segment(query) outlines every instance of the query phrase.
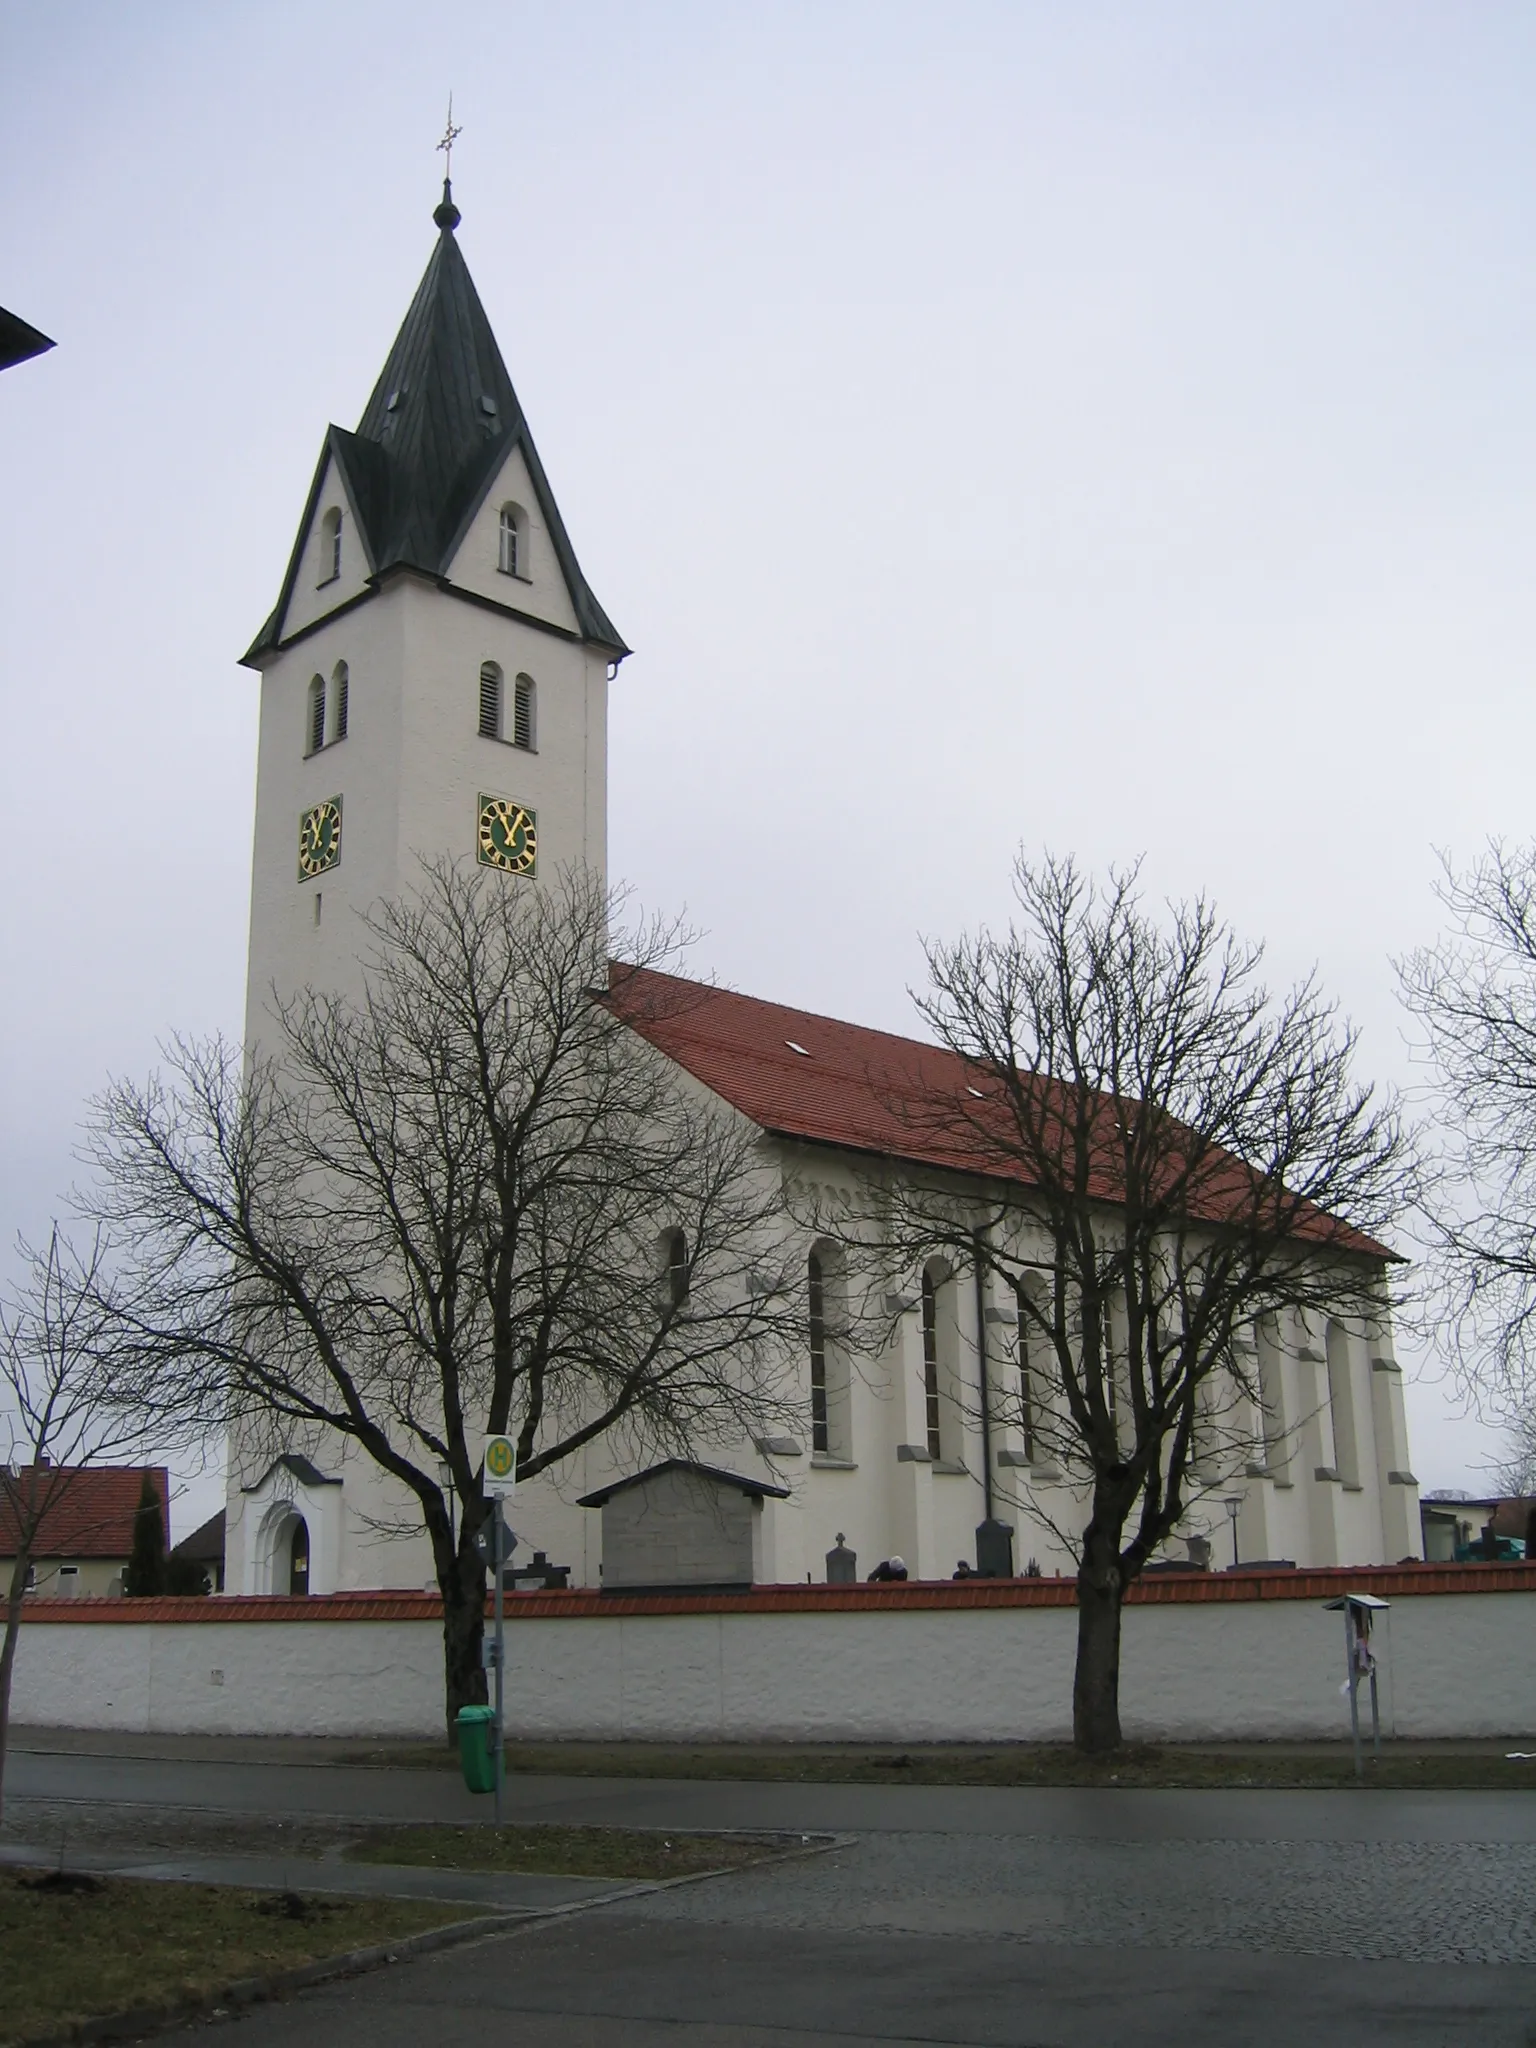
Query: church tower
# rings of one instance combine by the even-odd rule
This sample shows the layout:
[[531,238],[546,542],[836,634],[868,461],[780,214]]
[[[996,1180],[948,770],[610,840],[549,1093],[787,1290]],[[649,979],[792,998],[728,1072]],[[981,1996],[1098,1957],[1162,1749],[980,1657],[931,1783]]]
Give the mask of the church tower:
[[606,685],[628,651],[583,577],[493,333],[455,237],[460,217],[445,179],[436,247],[355,433],[329,426],[276,607],[242,661],[262,673],[246,1028],[247,1045],[259,1041],[274,991],[349,985],[362,944],[357,914],[412,887],[419,857],[473,860],[533,883],[575,862],[606,871]]

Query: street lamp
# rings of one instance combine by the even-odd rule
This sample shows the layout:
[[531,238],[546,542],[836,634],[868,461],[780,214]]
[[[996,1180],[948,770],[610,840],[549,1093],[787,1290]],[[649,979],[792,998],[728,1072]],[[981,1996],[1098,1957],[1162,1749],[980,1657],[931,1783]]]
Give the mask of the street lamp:
[[1243,1503],[1241,1496],[1225,1496],[1223,1504],[1231,1526],[1233,1551],[1233,1568],[1237,1568],[1239,1564],[1238,1537],[1238,1516]]

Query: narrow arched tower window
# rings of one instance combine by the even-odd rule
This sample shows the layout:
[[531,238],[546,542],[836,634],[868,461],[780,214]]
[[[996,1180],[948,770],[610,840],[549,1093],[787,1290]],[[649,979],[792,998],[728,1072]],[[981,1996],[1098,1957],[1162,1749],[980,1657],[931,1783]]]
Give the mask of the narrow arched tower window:
[[502,702],[503,680],[502,672],[496,663],[487,660],[481,667],[479,685],[479,733],[483,736],[499,739],[502,734]]
[[289,1578],[288,1591],[291,1596],[307,1596],[309,1591],[310,1569],[310,1548],[308,1527],[304,1518],[298,1516],[292,1524],[288,1546]]
[[339,741],[346,738],[348,729],[349,697],[349,670],[346,661],[336,663],[332,678],[333,721],[332,738]]
[[530,750],[535,749],[536,713],[536,687],[532,678],[525,674],[520,674],[515,680],[514,697],[513,740],[518,747]]
[[327,509],[322,521],[320,541],[318,586],[322,586],[340,577],[343,515],[339,508]]
[[306,752],[317,752],[324,746],[326,734],[326,686],[324,677],[316,673],[309,686],[306,719]]

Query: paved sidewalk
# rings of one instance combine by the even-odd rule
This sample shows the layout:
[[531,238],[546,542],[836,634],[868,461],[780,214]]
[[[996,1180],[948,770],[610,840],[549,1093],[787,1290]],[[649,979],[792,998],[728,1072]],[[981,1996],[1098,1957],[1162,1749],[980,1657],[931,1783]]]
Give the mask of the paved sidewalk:
[[[337,1857],[309,1858],[263,1855],[188,1855],[152,1859],[116,1851],[82,1849],[68,1853],[68,1868],[127,1878],[233,1886],[267,1891],[293,1891],[359,1897],[386,1897],[455,1902],[514,1915],[544,1914],[608,1900],[631,1900],[656,1889],[651,1883],[610,1878],[589,1878],[351,1863]],[[0,1848],[0,1865],[54,1867],[58,1853],[43,1846],[9,1842]]]

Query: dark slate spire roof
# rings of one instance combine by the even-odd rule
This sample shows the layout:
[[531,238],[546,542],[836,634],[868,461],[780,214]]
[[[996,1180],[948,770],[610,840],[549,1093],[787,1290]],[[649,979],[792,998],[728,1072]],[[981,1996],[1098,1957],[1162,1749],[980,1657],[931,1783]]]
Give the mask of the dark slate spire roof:
[[597,601],[580,569],[487,316],[454,235],[460,215],[445,178],[442,201],[434,213],[439,239],[355,433],[331,426],[279,602],[246,658],[249,662],[276,645],[328,456],[335,458],[352,499],[374,582],[393,569],[408,568],[445,578],[456,550],[496,475],[515,447],[522,451],[583,637],[621,657],[629,651]]

